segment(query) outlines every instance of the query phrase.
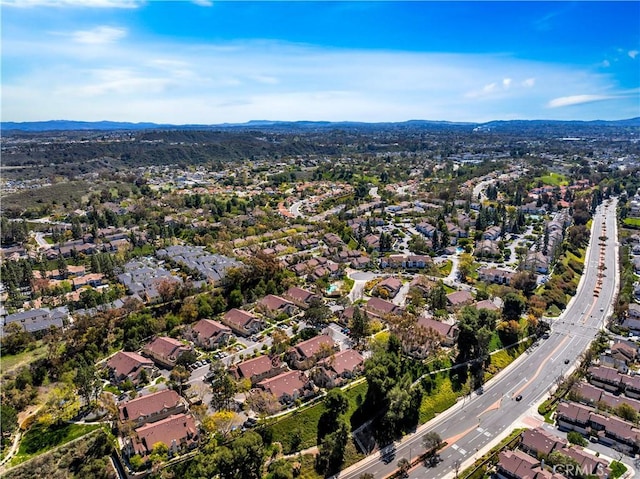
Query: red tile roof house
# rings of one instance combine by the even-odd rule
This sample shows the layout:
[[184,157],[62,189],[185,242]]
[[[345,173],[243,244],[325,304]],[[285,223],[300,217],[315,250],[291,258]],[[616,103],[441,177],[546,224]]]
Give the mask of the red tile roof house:
[[261,319],[251,313],[235,308],[234,308],[225,313],[222,318],[222,322],[231,328],[236,333],[242,336],[249,336],[257,333],[263,329],[265,324]]
[[289,350],[285,355],[285,359],[293,369],[298,369],[305,370],[310,368],[315,365],[318,360],[326,357],[339,350],[339,347],[329,335],[319,335],[308,340],[300,342]]
[[615,395],[590,384],[581,382],[576,385],[572,388],[572,392],[577,396],[576,401],[586,405],[595,406],[600,401],[612,409],[617,407],[624,403],[627,404],[636,410],[640,412],[640,401],[621,395]]
[[631,455],[637,453],[640,448],[640,429],[636,428],[632,423],[628,422],[614,416],[608,417],[592,412],[590,416],[590,425],[593,432],[597,432],[599,442],[622,451]]
[[[386,294],[386,297],[392,298],[396,296],[402,287],[402,282],[397,278],[393,277],[389,277],[377,284],[376,289],[378,294],[382,295]],[[383,290],[386,292],[381,294],[381,290]]]
[[588,369],[589,382],[608,391],[616,392],[622,388],[622,375],[620,375],[616,369],[596,366],[593,366]]
[[566,447],[568,443],[567,440],[556,436],[548,432],[541,428],[537,428],[533,429],[527,429],[522,433],[520,447],[523,451],[536,457],[546,456],[551,453]]
[[488,300],[483,300],[474,304],[475,308],[479,310],[482,309],[487,309],[491,311],[500,311],[500,309],[493,301],[486,299]]
[[623,361],[628,364],[628,363],[632,362],[638,358],[638,346],[633,343],[626,341],[618,340],[611,348],[611,355],[615,358]]
[[312,385],[305,374],[301,371],[289,371],[269,379],[266,379],[258,383],[259,387],[275,396],[282,404],[288,404],[299,398],[308,397],[313,395]]
[[589,419],[590,415],[593,411],[593,409],[588,407],[563,401],[558,404],[556,412],[556,419],[559,429],[563,431],[576,431],[587,436],[589,433]]
[[447,294],[446,296],[449,307],[454,309],[459,308],[463,306],[471,304],[473,302],[473,298],[471,294],[467,291],[457,291]]
[[380,258],[380,268],[402,268],[405,263],[406,257],[402,255],[389,255],[391,256]]
[[506,270],[491,268],[479,268],[478,273],[479,279],[482,281],[500,284],[510,285],[511,281],[515,275],[515,273]]
[[391,314],[398,314],[402,311],[400,307],[390,302],[376,297],[373,297],[366,303],[365,308],[368,314],[373,317],[382,318],[386,315]]
[[128,378],[135,385],[139,383],[141,371],[145,370],[148,378],[152,378],[158,373],[152,360],[133,352],[128,352],[120,351],[107,360],[106,365],[113,383],[118,384],[124,381]]
[[355,269],[363,269],[367,267],[371,262],[371,261],[370,257],[364,255],[360,255],[360,256],[353,258],[351,262],[350,263],[351,267]]
[[157,364],[162,367],[173,368],[181,355],[189,351],[193,351],[192,347],[170,337],[158,337],[143,347],[142,354],[152,359]]
[[286,364],[282,363],[278,357],[272,358],[266,355],[244,361],[232,367],[229,371],[238,379],[250,379],[252,386],[265,379],[273,377],[287,370]]
[[292,316],[296,311],[295,305],[291,302],[279,296],[270,294],[257,301],[256,309],[267,316],[267,317],[274,318],[281,314],[285,314],[288,316]]
[[636,399],[640,399],[640,376],[633,376],[623,375],[622,378],[622,383],[624,387],[624,392],[626,396]]
[[147,423],[157,422],[172,415],[183,413],[187,409],[185,400],[175,391],[171,389],[166,389],[155,393],[139,397],[119,405],[119,417],[121,422],[133,421],[137,427]]
[[364,359],[362,355],[356,351],[351,349],[347,349],[322,360],[318,363],[318,367],[312,370],[311,376],[315,383],[321,387],[328,388],[339,386],[347,380],[355,377],[362,371],[364,363]]
[[584,475],[608,478],[611,477],[611,471],[608,467],[608,462],[593,455],[585,452],[575,446],[571,446],[559,451],[564,455],[573,459],[577,462],[579,469]]
[[169,450],[169,455],[172,456],[184,449],[190,449],[196,446],[199,439],[198,432],[194,418],[188,414],[178,414],[166,418],[160,421],[140,427],[135,430],[135,435],[133,441],[127,445],[129,450],[143,457],[151,453],[155,444],[162,443],[168,446]]
[[515,451],[507,450],[499,453],[499,460],[497,466],[497,477],[501,479],[537,479],[536,474],[533,470],[540,465],[540,461],[521,451]]
[[303,309],[307,309],[310,305],[313,298],[319,298],[321,297],[307,290],[297,287],[291,287],[283,294],[284,298],[289,300],[299,307]]
[[418,325],[426,329],[431,329],[438,333],[442,338],[441,342],[442,346],[450,347],[455,345],[460,331],[456,325],[447,324],[427,317],[421,316],[418,320]]
[[186,331],[185,336],[192,340],[198,347],[211,350],[227,344],[232,335],[231,329],[227,326],[213,320],[206,319],[202,319]]

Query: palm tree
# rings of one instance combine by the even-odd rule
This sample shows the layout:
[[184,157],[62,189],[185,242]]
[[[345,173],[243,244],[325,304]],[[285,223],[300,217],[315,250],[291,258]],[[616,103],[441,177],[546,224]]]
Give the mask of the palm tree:
[[410,468],[410,464],[407,458],[402,458],[398,461],[397,466],[399,470],[400,476],[401,477],[406,477],[408,476],[408,472]]

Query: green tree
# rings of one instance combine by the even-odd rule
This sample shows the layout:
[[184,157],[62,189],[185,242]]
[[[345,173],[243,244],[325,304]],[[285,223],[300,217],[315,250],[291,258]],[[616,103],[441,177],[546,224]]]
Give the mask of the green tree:
[[185,367],[197,361],[198,357],[196,352],[191,350],[189,350],[180,355],[176,362],[177,365]]
[[230,307],[235,308],[242,306],[244,302],[244,298],[240,289],[236,288],[229,293],[229,296],[228,303]]
[[211,405],[215,410],[227,410],[230,408],[231,402],[238,390],[237,384],[233,379],[226,368],[226,366],[220,361],[215,361],[211,363],[210,368],[212,394]]
[[262,439],[256,432],[250,431],[244,434],[231,443],[229,447],[220,447],[214,457],[218,472],[220,476],[226,479],[260,479],[262,476],[262,469],[264,461],[264,448]]
[[271,463],[268,468],[268,473],[265,479],[293,479],[293,469],[292,464],[285,460],[279,460]]
[[16,354],[25,350],[28,346],[34,342],[33,337],[23,329],[23,327],[17,322],[8,323],[4,328],[4,333],[1,340],[2,347],[0,352],[3,356],[9,354]]
[[526,309],[526,299],[519,294],[515,293],[507,293],[503,299],[503,306],[502,313],[505,320],[518,320]]
[[567,440],[572,444],[574,444],[585,447],[589,442],[578,432],[574,431],[570,431],[567,435]]
[[426,455],[432,455],[439,448],[442,443],[441,437],[436,431],[432,431],[425,434],[422,439],[422,444],[426,451]]
[[85,363],[80,366],[76,372],[76,374],[74,382],[80,395],[84,400],[87,405],[91,403],[93,399],[97,401],[101,388],[101,383],[97,375],[96,369],[95,365]]
[[435,311],[445,309],[447,305],[447,299],[446,297],[447,293],[443,282],[440,280],[429,292],[429,302],[431,309]]
[[171,371],[169,378],[169,382],[170,386],[178,392],[178,394],[182,394],[184,386],[190,377],[190,373],[185,367],[181,365],[176,365]]
[[5,404],[0,404],[0,435],[5,436],[11,434],[16,428],[18,423],[17,422],[18,417],[17,412],[14,408],[9,405]]
[[473,270],[474,259],[472,255],[467,253],[462,253],[460,256],[458,266],[458,274],[460,281],[465,282],[470,275]]
[[323,327],[327,322],[331,315],[331,311],[329,307],[325,305],[322,299],[315,297],[311,299],[308,309],[304,312],[303,318],[307,323],[311,324],[317,328]]
[[354,340],[357,345],[361,345],[366,338],[370,335],[370,321],[368,315],[366,311],[362,311],[359,306],[355,306],[354,309],[352,318],[350,322],[350,330],[351,336]]
[[347,423],[344,419],[340,419],[337,429],[324,437],[320,446],[319,451],[316,457],[316,469],[320,472],[326,475],[330,475],[339,471],[344,459],[344,454],[349,438],[349,427]]
[[336,431],[340,424],[340,419],[347,411],[349,406],[349,402],[345,393],[340,388],[334,388],[329,391],[323,403],[325,410],[319,419],[317,430],[317,443],[321,444],[325,436]]
[[410,464],[409,460],[405,458],[401,458],[397,463],[397,466],[400,477],[407,477],[409,469],[410,469]]
[[638,412],[633,407],[626,403],[621,403],[616,409],[616,414],[622,418],[633,423],[638,423],[639,416]]

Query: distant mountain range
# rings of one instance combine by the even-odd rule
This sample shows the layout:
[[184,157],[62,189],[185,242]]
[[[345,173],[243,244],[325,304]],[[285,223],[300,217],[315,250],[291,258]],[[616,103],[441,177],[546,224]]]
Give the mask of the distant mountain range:
[[289,122],[285,121],[254,120],[244,123],[227,123],[207,125],[197,124],[176,125],[178,124],[136,123],[105,121],[91,122],[64,120],[57,120],[33,122],[0,122],[0,129],[5,132],[10,131],[36,132],[53,131],[79,131],[150,130],[183,129],[200,130],[223,129],[268,129],[272,128],[285,129],[361,128],[399,127],[416,128],[472,127],[482,131],[519,128],[564,126],[571,127],[587,126],[634,127],[640,127],[640,117],[611,121],[600,120],[588,121],[526,120],[493,121],[484,123],[436,121],[422,120],[411,120],[403,122],[384,122],[378,123],[356,122],[302,121]]

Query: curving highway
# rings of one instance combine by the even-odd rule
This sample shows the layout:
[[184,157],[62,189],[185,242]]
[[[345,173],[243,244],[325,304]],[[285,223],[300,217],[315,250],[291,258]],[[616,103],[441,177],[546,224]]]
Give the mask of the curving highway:
[[[617,249],[616,202],[599,206],[594,216],[585,269],[576,294],[562,315],[553,321],[549,339],[542,339],[501,373],[485,385],[482,394],[474,394],[419,428],[417,432],[396,443],[394,459],[386,465],[378,452],[343,471],[334,477],[356,479],[364,473],[371,473],[376,478],[383,478],[395,471],[397,462],[401,458],[411,459],[424,452],[420,439],[427,432],[436,431],[448,445],[440,452],[441,462],[434,467],[415,466],[410,473],[410,478],[431,478],[454,477],[456,464],[461,471],[519,424],[534,426],[541,421],[535,415],[536,407],[546,396],[559,377],[567,374],[604,325],[604,320],[613,303],[617,286]],[[600,237],[607,237],[601,243]]]

